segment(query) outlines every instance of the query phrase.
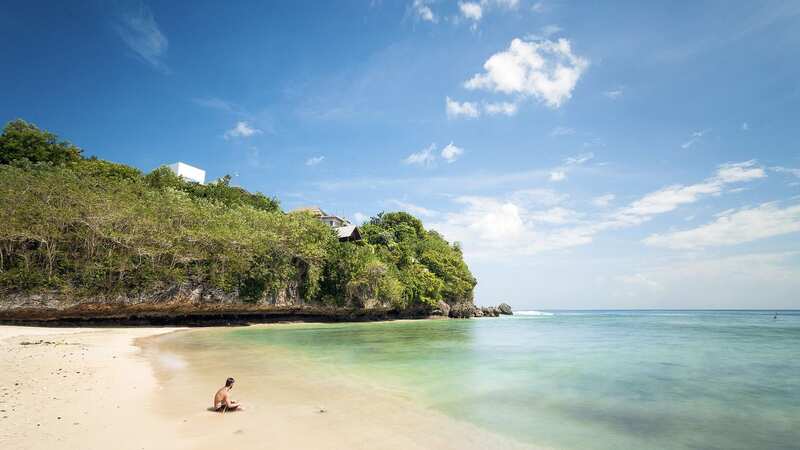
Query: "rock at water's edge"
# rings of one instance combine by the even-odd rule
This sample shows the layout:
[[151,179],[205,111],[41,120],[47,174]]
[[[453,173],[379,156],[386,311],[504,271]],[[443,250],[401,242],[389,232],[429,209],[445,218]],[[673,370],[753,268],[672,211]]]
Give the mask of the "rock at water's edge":
[[512,312],[511,306],[506,303],[501,303],[497,308],[500,312],[501,314],[508,315],[513,315],[513,310]]
[[498,317],[500,314],[499,310],[495,307],[485,307],[481,308],[481,309],[483,316],[490,317]]
[[477,308],[471,303],[459,303],[451,306],[449,317],[454,318],[470,318],[475,316],[475,312]]
[[437,305],[436,309],[433,310],[432,315],[448,317],[450,314],[451,309],[450,305],[445,302],[440,300]]

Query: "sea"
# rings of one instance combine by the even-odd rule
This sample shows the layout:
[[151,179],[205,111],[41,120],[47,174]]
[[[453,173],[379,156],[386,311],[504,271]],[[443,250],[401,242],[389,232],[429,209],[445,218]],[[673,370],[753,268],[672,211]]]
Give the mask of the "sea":
[[651,311],[581,311],[521,311],[512,316],[466,320],[426,320],[367,323],[295,324],[234,328],[205,335],[189,334],[194,346],[219,346],[253,356],[259,348],[279,349],[317,367],[318,373],[381,385],[412,400],[421,406],[524,443],[555,449],[654,449],[800,449],[800,311]]

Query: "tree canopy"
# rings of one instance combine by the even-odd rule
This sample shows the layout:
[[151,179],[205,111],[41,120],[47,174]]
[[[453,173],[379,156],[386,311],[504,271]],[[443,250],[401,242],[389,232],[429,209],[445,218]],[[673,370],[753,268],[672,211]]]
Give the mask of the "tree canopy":
[[0,292],[65,292],[77,298],[162,292],[178,285],[201,286],[237,295],[241,302],[269,302],[286,295],[317,304],[358,307],[380,305],[398,308],[433,308],[441,301],[452,303],[471,301],[475,282],[457,245],[451,245],[436,232],[426,230],[420,220],[404,212],[380,213],[362,226],[362,242],[340,242],[332,229],[308,213],[283,213],[276,199],[230,185],[230,176],[205,185],[187,181],[163,167],[146,174],[133,167],[83,156],[80,149],[24,121],[8,123],[0,139],[0,217],[5,218],[0,229]]
[[16,160],[26,159],[31,162],[50,162],[54,164],[60,164],[81,160],[82,150],[68,142],[58,140],[57,135],[41,130],[34,125],[19,119],[7,124],[0,138],[0,164],[7,164]]

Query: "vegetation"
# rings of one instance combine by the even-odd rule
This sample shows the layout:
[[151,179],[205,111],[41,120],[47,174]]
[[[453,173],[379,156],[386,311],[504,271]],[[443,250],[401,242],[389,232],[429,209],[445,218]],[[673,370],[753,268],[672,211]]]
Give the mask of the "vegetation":
[[277,200],[230,185],[230,176],[206,185],[186,181],[164,167],[145,175],[133,167],[82,156],[81,149],[19,119],[8,124],[0,138],[0,280],[0,293],[57,291],[79,298],[146,295],[168,291],[176,286],[198,286],[237,296],[243,302],[271,301],[282,296],[319,304],[362,307],[379,304],[399,308],[434,308],[441,299],[449,303],[471,301],[475,280],[464,262],[458,246],[448,244],[436,231],[426,231],[420,221],[407,213],[380,213],[361,228],[363,241],[340,243],[332,230],[308,213],[282,213]]

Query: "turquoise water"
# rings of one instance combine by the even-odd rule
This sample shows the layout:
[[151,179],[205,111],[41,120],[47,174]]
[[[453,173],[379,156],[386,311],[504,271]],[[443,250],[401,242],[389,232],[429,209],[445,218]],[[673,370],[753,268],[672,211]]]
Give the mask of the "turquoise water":
[[567,449],[800,449],[800,312],[779,312],[776,320],[772,312],[736,311],[630,311],[554,312],[550,315],[533,315],[494,319],[342,324],[315,324],[235,329],[220,335],[226,342],[246,346],[270,345],[290,349],[331,371],[389,386],[429,407],[524,442]]

